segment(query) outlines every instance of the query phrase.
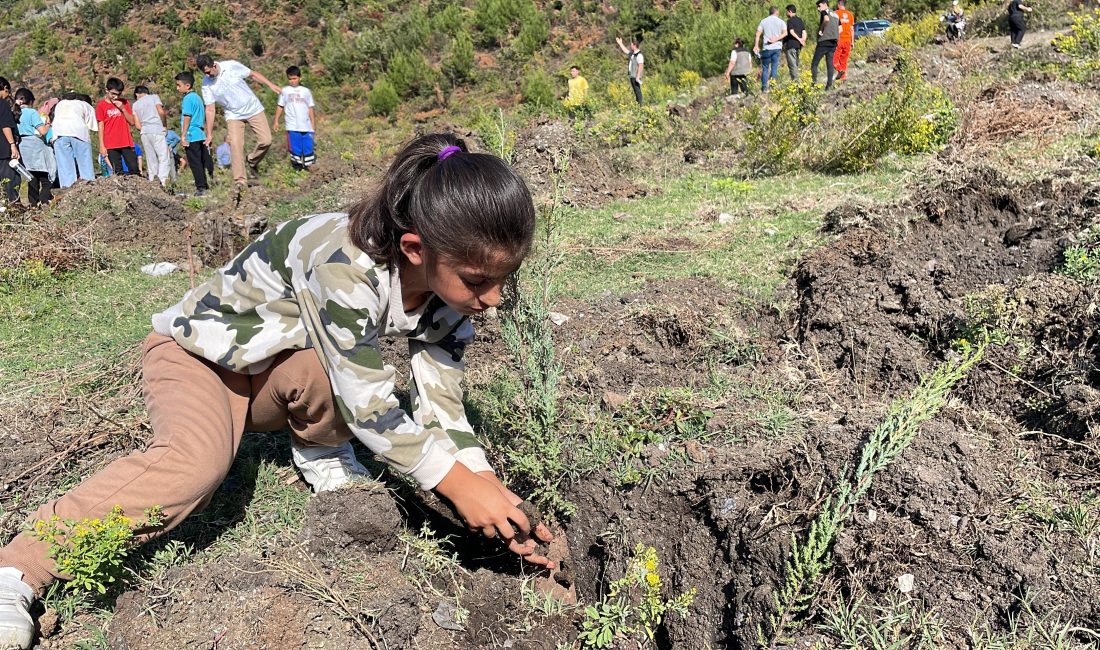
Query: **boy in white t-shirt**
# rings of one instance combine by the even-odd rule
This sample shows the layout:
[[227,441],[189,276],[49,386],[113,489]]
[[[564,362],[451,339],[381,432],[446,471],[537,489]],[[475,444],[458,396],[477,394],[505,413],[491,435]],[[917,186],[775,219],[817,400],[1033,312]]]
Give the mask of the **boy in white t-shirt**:
[[296,170],[308,170],[315,162],[314,146],[315,124],[315,104],[311,91],[306,87],[300,85],[301,73],[297,66],[289,66],[286,72],[289,85],[282,87],[272,126],[272,131],[278,131],[280,118],[285,111],[288,148],[290,154],[292,167]]

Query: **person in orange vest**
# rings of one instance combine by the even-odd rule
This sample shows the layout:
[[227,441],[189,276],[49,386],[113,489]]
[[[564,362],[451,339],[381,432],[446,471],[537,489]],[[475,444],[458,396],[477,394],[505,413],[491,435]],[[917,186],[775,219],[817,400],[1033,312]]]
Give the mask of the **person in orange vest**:
[[837,80],[845,79],[848,63],[854,40],[854,14],[845,8],[845,0],[837,0],[836,14],[839,18],[840,33],[834,58],[834,65],[837,71]]

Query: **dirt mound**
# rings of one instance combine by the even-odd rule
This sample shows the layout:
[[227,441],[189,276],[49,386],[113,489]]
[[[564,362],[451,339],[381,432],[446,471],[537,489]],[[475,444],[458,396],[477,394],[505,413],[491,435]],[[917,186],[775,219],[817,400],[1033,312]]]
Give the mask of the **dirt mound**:
[[87,232],[95,242],[118,248],[140,246],[158,250],[171,246],[179,247],[187,220],[187,212],[179,198],[168,193],[156,183],[139,176],[116,175],[108,177],[101,177],[91,182],[78,184],[64,193],[50,211],[52,216]]
[[[1062,239],[1081,230],[1090,220],[1090,211],[1100,204],[1100,186],[1046,180],[1022,185],[1010,183],[991,170],[982,169],[935,182],[916,192],[913,203],[882,211],[896,213],[887,227],[857,227],[843,233],[836,243],[806,256],[796,271],[798,340],[804,352],[829,367],[845,370],[853,380],[880,388],[909,384],[930,367],[929,344],[942,345],[953,335],[964,318],[964,296],[988,285],[1052,270],[1061,260]],[[899,240],[886,231],[908,230],[910,234]]]
[[518,135],[514,152],[514,165],[526,181],[536,198],[545,200],[553,196],[556,190],[555,184],[561,176],[563,203],[577,207],[597,207],[614,200],[644,196],[647,189],[635,184],[614,168],[606,158],[586,149],[579,144],[568,124],[558,121],[546,121],[529,128]]

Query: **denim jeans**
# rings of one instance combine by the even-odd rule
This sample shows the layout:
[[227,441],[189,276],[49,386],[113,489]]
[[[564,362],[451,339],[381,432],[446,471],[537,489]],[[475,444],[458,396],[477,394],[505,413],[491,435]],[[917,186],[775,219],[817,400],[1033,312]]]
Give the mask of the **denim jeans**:
[[781,53],[781,49],[763,49],[760,54],[762,70],[761,75],[761,90],[766,92],[768,87],[769,79],[777,79],[778,75],[778,70]]
[[91,181],[95,178],[90,144],[78,138],[67,136],[59,136],[54,144],[54,148],[58,175],[58,181],[61,188],[71,187],[76,181],[79,172],[79,179]]

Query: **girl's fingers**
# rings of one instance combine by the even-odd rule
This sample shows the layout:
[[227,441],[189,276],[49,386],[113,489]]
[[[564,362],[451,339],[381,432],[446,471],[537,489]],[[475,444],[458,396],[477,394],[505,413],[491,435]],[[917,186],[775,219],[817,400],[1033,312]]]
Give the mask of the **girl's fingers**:
[[532,527],[528,518],[522,511],[515,507],[514,506],[509,514],[509,519],[518,525],[519,531],[525,535],[529,535]]
[[544,542],[549,542],[553,540],[553,535],[545,524],[540,524],[533,530],[535,537]]

